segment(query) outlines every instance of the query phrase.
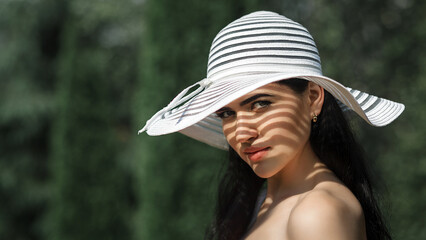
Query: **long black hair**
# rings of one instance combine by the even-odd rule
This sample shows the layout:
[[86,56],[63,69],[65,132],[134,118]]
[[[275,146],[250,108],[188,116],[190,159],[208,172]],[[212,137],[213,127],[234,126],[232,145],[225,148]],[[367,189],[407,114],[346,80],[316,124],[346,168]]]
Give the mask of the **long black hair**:
[[[319,158],[352,192],[361,204],[364,213],[367,238],[371,240],[392,239],[385,224],[372,189],[372,185],[366,164],[363,149],[357,142],[347,121],[336,99],[328,92],[324,91],[325,95],[322,110],[316,123],[311,125],[310,143],[315,153]],[[239,156],[230,146],[229,151],[229,162],[219,185],[218,200],[215,216],[206,234],[206,239],[234,240],[241,239],[246,232],[253,214],[259,193],[265,180],[257,176],[249,166]],[[299,79],[288,79],[278,82],[291,88],[296,94],[301,94],[307,89],[308,81]]]

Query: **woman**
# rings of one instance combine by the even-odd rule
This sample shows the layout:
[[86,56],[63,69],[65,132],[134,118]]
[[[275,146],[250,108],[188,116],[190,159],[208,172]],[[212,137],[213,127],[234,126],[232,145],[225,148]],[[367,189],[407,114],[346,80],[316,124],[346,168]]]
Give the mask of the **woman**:
[[[151,135],[160,135],[177,131],[218,148],[229,149],[230,161],[220,185],[219,198],[216,215],[206,237],[212,239],[390,239],[374,197],[361,149],[354,139],[343,112],[353,111],[373,126],[384,126],[396,119],[404,109],[404,105],[345,87],[336,81],[322,75],[319,55],[312,37],[302,25],[275,13],[262,11],[243,16],[222,29],[213,41],[210,51],[207,78],[185,89],[167,106],[152,117],[140,132],[146,131]],[[200,86],[190,94],[186,93],[196,85]]]

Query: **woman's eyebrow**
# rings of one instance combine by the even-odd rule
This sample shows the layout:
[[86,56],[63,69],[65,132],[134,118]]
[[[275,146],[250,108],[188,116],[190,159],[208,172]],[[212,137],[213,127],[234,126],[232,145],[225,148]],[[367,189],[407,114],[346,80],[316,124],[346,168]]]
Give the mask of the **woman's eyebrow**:
[[257,94],[253,96],[246,99],[240,103],[240,107],[241,106],[245,105],[261,97],[272,97],[272,95],[268,94]]
[[231,110],[229,107],[224,107],[220,109],[214,112],[218,113],[223,112]]

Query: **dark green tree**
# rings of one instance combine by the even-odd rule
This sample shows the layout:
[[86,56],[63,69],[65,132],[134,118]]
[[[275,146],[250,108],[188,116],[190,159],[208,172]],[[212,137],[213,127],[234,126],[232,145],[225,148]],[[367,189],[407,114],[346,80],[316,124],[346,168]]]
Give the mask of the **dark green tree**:
[[47,166],[49,150],[50,125],[55,107],[54,95],[55,79],[55,73],[54,69],[58,46],[57,42],[63,20],[64,7],[61,1],[43,0],[45,1],[0,1],[0,108],[0,239],[42,239],[40,221],[46,209],[48,191],[47,184],[49,177]]
[[120,25],[123,19],[132,9],[132,5],[122,5],[113,1],[94,4],[83,1],[73,1],[69,6],[68,13],[64,27],[59,58],[57,96],[58,107],[55,116],[52,139],[51,174],[51,186],[52,194],[48,216],[45,221],[46,235],[49,239],[132,239],[131,219],[131,211],[134,206],[132,190],[132,174],[121,148],[127,140],[128,124],[128,113],[125,104],[129,96],[123,96],[126,91],[126,87],[130,87],[135,53],[130,46],[135,47],[129,21],[127,26]]

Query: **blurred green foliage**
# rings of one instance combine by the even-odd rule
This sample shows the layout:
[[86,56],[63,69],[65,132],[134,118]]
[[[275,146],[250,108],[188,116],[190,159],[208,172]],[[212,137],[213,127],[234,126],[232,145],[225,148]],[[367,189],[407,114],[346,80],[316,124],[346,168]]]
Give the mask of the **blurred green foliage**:
[[[49,214],[46,219],[46,231],[52,239],[64,240],[101,238],[99,239],[130,239],[131,234],[129,217],[132,209],[132,189],[131,174],[118,157],[119,140],[115,131],[115,125],[119,123],[117,117],[120,105],[114,97],[114,82],[123,81],[123,76],[114,75],[115,71],[121,72],[131,59],[122,58],[122,62],[118,62],[114,59],[116,51],[122,51],[126,49],[105,46],[99,38],[95,37],[92,33],[110,31],[115,26],[111,20],[117,17],[115,11],[116,4],[106,4],[101,7],[103,15],[97,14],[99,10],[90,5],[85,1],[74,1],[66,6],[70,9],[64,23],[62,48],[59,53],[58,66],[57,109],[54,119],[50,168],[52,176],[51,181],[51,187],[52,195],[49,207]],[[84,13],[79,12],[80,5],[85,5]]]
[[56,42],[52,41],[52,46],[47,46],[44,42],[50,36],[44,35],[46,28],[52,27],[61,22],[61,8],[55,4],[47,4],[47,1],[35,3],[22,2],[16,3],[1,1],[0,6],[0,44],[1,48],[0,61],[0,203],[0,239],[38,239],[40,235],[40,217],[47,209],[48,180],[47,160],[49,153],[50,126],[55,107],[54,94],[54,86],[55,82],[53,62],[54,52],[57,47]]
[[373,128],[356,118],[353,122],[380,183],[376,188],[383,197],[383,208],[395,239],[426,239],[424,213],[426,209],[426,190],[423,186],[426,179],[426,132],[425,123],[426,91],[426,43],[426,2],[419,0],[388,0],[330,1],[229,0],[207,1],[183,0],[68,1],[62,0],[15,1],[0,0],[0,239],[201,239],[214,209],[218,174],[226,157],[225,153],[178,134],[157,137],[137,136],[136,132],[151,115],[164,106],[183,88],[205,76],[208,51],[214,35],[229,22],[249,12],[262,9],[276,11],[301,23],[308,28],[316,40],[322,58],[323,72],[346,85],[404,103],[407,109],[398,120],[384,128]]

